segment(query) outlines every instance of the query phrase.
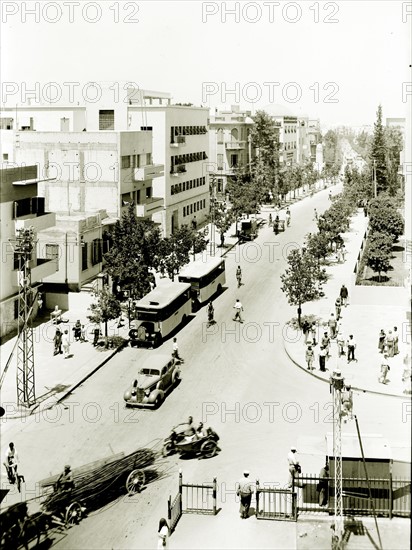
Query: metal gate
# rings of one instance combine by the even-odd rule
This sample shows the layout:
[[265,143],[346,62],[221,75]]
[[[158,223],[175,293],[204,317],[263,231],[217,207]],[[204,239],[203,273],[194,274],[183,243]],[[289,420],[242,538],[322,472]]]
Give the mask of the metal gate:
[[168,502],[168,515],[170,532],[173,532],[179,520],[183,513],[190,513],[210,515],[216,515],[218,511],[217,508],[217,481],[215,477],[212,483],[193,484],[183,483],[182,473],[179,471],[179,489],[177,494],[174,499],[170,496]]
[[257,519],[265,519],[289,521],[297,521],[297,493],[290,489],[276,489],[271,487],[265,488],[261,488],[258,480],[256,483],[256,515]]

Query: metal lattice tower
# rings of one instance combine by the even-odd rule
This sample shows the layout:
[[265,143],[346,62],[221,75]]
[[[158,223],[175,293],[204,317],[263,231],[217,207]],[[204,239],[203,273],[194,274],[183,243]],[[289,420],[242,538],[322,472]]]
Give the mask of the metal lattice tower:
[[332,539],[332,549],[337,550],[343,548],[344,521],[343,514],[342,474],[342,435],[341,431],[342,415],[342,390],[344,387],[344,380],[341,375],[340,371],[336,370],[333,373],[330,381],[333,399],[333,444],[334,466],[335,497],[334,502],[334,533]]
[[30,264],[35,241],[35,236],[32,229],[18,229],[16,232],[16,238],[12,244],[15,254],[18,255],[19,262],[18,275],[19,292],[18,301],[18,333],[17,356],[17,404],[29,407],[35,403],[34,349],[33,340],[33,332],[30,320],[32,309],[33,298],[31,284],[31,269]]

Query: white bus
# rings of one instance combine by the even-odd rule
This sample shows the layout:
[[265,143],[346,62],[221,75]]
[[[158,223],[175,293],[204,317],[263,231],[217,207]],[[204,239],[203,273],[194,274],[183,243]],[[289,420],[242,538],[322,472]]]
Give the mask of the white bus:
[[135,326],[129,333],[130,341],[130,346],[141,346],[158,347],[162,342],[162,340],[181,324],[184,324],[187,318],[191,313],[191,288],[189,283],[172,282],[168,279],[159,281],[159,285],[136,303],[135,312],[136,317]]
[[191,263],[182,269],[178,277],[180,282],[185,283],[190,283],[191,287],[192,300],[193,310],[197,309],[200,305],[206,303],[215,293],[220,293],[225,283],[225,261],[219,257],[209,257],[206,259],[200,259]]

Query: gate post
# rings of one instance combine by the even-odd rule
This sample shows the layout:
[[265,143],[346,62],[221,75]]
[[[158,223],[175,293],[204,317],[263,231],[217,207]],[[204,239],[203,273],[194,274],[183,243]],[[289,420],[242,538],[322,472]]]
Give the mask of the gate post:
[[392,473],[390,473],[389,476],[389,519],[392,519],[393,511],[393,480]]
[[257,479],[256,482],[256,508],[255,513],[256,517],[258,516],[259,512],[259,502],[260,490],[259,479]]
[[183,488],[182,471],[183,470],[179,469],[179,486],[180,502],[179,506],[180,510],[179,509],[180,515],[182,515],[183,507],[183,495],[182,497]]
[[213,515],[216,515],[217,513],[217,479],[215,476],[213,479],[213,492],[212,496],[213,500]]

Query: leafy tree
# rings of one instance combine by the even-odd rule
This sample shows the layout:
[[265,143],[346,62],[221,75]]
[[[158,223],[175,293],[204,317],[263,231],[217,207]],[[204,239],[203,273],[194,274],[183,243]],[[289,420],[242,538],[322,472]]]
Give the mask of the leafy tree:
[[388,188],[388,178],[386,162],[386,147],[384,129],[382,123],[382,108],[379,104],[377,112],[377,118],[374,124],[374,132],[371,144],[370,153],[371,168],[374,170],[376,181],[376,189],[378,194],[387,190]]
[[220,239],[222,248],[224,245],[224,235],[229,229],[231,225],[232,221],[232,217],[231,213],[228,209],[227,205],[223,202],[216,202],[214,209],[214,217],[213,222],[218,230],[220,234]]
[[278,196],[278,192],[279,156],[279,142],[278,133],[274,122],[270,115],[264,111],[258,110],[253,118],[254,124],[251,130],[250,135],[253,146],[256,150],[256,156],[252,163],[252,178],[258,183],[262,195],[267,195],[270,193],[274,196]]
[[234,220],[238,220],[243,213],[250,215],[258,212],[263,198],[262,189],[259,185],[259,182],[252,178],[252,176],[248,170],[244,168],[238,168],[230,181],[228,181],[226,188],[229,194],[231,206],[230,210]]
[[404,228],[404,221],[397,209],[395,200],[387,195],[382,195],[377,198],[370,201],[369,208],[369,225],[372,231],[376,232],[390,234],[395,241],[399,236],[403,234]]
[[203,232],[192,230],[186,226],[182,226],[169,238],[162,240],[159,246],[160,263],[159,268],[162,273],[166,272],[172,281],[181,268],[189,262],[191,253],[196,254],[201,252],[207,248],[207,242]]
[[138,299],[150,291],[150,268],[158,269],[159,261],[159,250],[161,239],[160,231],[153,222],[146,220],[139,220],[136,216],[133,204],[128,209],[114,226],[109,235],[111,244],[110,250],[104,256],[106,272],[113,278],[115,285],[119,285],[121,289],[129,291],[131,297]]
[[110,291],[106,284],[102,290],[97,293],[97,302],[91,304],[90,309],[91,313],[88,317],[89,320],[94,323],[99,324],[103,323],[105,327],[105,331],[106,343],[108,334],[107,325],[108,321],[115,319],[121,315],[121,305],[118,299]]
[[317,261],[312,255],[303,250],[294,249],[288,256],[288,264],[289,266],[281,277],[282,285],[281,289],[287,296],[289,304],[297,306],[298,320],[299,326],[301,326],[301,315],[302,311],[301,307],[304,303],[319,298],[322,289],[322,285],[327,279],[326,273],[324,269],[320,269]]
[[307,245],[306,243],[308,253],[312,255],[316,259],[319,265],[321,258],[324,262],[330,250],[330,243],[333,237],[331,234],[325,231],[310,235],[307,240]]
[[385,233],[376,232],[372,232],[369,236],[366,254],[366,260],[367,264],[373,271],[378,273],[379,281],[381,281],[381,272],[387,272],[390,268],[391,253],[393,241],[391,236]]
[[388,126],[384,128],[384,133],[386,148],[386,160],[388,184],[388,190],[391,195],[394,195],[399,186],[398,168],[400,163],[400,154],[403,149],[403,138],[401,130],[397,127]]

